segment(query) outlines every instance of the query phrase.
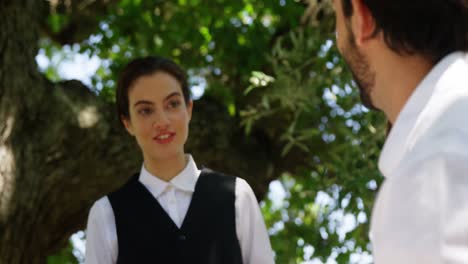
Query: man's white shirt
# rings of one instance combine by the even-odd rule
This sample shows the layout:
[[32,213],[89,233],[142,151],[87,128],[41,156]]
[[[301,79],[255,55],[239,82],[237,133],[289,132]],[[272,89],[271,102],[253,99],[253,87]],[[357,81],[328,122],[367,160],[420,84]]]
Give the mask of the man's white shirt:
[[[236,233],[239,240],[243,262],[245,264],[267,264],[274,263],[273,254],[265,224],[256,198],[251,188],[244,179],[236,178],[235,197]],[[168,183],[150,174],[143,165],[140,173],[139,180],[150,192],[154,196],[176,225],[180,228],[182,224],[190,204],[197,180],[201,172],[197,167],[192,157],[188,155],[188,162],[184,170]],[[87,264],[107,264],[116,263],[118,254],[118,245],[114,214],[107,196],[97,200],[92,207],[88,218],[85,260]],[[157,252],[155,252],[155,261],[157,258]]]
[[371,225],[371,237],[375,264],[415,264],[468,263],[468,53],[456,52],[446,57],[435,66],[414,91],[397,118],[382,151],[379,161],[379,167],[385,178],[374,207]]

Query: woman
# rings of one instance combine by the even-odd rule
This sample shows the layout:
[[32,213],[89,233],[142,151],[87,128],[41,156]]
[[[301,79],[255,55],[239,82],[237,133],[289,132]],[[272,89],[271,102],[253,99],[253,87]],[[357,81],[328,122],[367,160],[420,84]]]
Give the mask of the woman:
[[185,73],[179,66],[172,61],[161,57],[145,57],[133,61],[126,66],[120,77],[116,91],[118,114],[125,128],[136,140],[142,152],[144,161],[140,173],[132,177],[126,184],[116,191],[98,200],[91,209],[88,220],[86,252],[86,264],[126,263],[190,263],[255,264],[274,263],[272,251],[264,222],[255,197],[251,188],[244,180],[208,170],[199,170],[192,157],[184,152],[184,145],[187,139],[193,106]]

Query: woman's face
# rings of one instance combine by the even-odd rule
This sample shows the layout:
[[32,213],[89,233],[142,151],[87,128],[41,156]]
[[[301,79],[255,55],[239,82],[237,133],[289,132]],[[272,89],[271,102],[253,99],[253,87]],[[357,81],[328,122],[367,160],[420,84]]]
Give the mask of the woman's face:
[[129,100],[129,114],[130,118],[121,118],[128,132],[136,138],[137,142],[141,149],[145,160],[161,161],[179,157],[184,155],[184,145],[188,136],[188,127],[192,111],[192,100],[187,104],[185,103],[180,84],[173,76],[164,72],[156,72],[151,75],[139,77],[130,88],[128,96]]

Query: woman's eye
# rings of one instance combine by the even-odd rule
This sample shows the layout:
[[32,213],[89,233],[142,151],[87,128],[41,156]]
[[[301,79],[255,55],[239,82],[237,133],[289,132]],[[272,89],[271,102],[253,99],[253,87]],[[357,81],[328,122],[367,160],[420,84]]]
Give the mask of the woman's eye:
[[139,109],[138,112],[140,115],[145,116],[149,115],[154,111],[150,108],[141,108],[143,109]]
[[169,104],[169,108],[176,108],[180,105],[180,101],[176,100],[174,101],[170,101]]

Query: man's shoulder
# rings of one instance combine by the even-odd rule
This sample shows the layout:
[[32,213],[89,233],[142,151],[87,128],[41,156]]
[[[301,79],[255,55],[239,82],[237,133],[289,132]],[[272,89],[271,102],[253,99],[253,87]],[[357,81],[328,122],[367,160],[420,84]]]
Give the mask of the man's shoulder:
[[418,128],[420,128],[425,136],[430,136],[429,140],[446,140],[457,139],[458,136],[468,136],[468,78],[467,80],[466,91],[461,92],[450,90],[450,86],[444,94],[435,94],[433,99],[427,104],[423,113],[418,120]]
[[414,139],[421,141],[425,144],[431,143],[435,148],[439,147],[443,148],[443,146],[436,146],[436,143],[442,144],[443,143],[458,142],[461,136],[467,138],[468,134],[468,55],[465,59],[460,58],[451,64],[434,84],[435,88],[430,98],[424,107],[416,121],[414,132]]
[[[418,161],[429,160],[438,157],[440,158],[454,156],[465,157],[468,164],[468,108],[464,117],[465,121],[453,117],[453,115],[449,116],[440,115],[442,116],[434,122],[423,131],[419,133],[419,137],[413,141],[407,154],[413,161],[420,160]],[[453,112],[454,115],[460,115],[460,112]]]

